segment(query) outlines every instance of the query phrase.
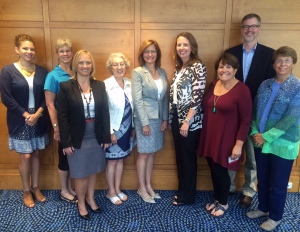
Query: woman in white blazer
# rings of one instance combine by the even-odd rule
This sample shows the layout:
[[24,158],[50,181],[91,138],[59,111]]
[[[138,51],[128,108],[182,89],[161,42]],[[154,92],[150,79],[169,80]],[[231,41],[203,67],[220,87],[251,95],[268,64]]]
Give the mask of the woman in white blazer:
[[117,52],[119,53],[111,53],[106,63],[106,67],[111,71],[112,76],[104,81],[108,97],[110,118],[110,129],[112,146],[106,149],[106,157],[107,161],[106,174],[106,179],[108,186],[108,194],[105,196],[114,204],[121,204],[129,198],[120,190],[120,186],[123,169],[123,161],[130,153],[132,149],[132,139],[135,135],[134,131],[132,128],[132,111],[131,80],[125,77],[126,69],[130,67],[130,63],[123,53]]
[[132,93],[134,109],[134,121],[137,138],[137,147],[139,155],[137,161],[137,171],[139,186],[138,193],[146,203],[155,203],[155,199],[160,199],[159,193],[155,193],[151,185],[151,181],[154,158],[154,153],[163,148],[163,131],[167,128],[168,110],[168,85],[166,72],[160,68],[161,58],[161,52],[158,43],[153,40],[145,40],[142,44],[139,50],[138,58],[140,66],[132,71]]

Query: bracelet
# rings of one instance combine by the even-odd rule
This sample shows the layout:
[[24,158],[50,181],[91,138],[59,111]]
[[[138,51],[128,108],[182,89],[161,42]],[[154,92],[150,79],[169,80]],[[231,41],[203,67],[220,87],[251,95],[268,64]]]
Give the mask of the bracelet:
[[43,115],[43,113],[39,113],[39,117],[42,117]]
[[56,124],[53,124],[53,127],[58,127],[58,124],[54,123]]

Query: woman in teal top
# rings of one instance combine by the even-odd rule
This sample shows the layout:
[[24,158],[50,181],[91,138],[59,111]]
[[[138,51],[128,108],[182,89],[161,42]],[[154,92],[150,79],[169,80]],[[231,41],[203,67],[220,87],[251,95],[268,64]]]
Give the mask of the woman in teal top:
[[251,128],[252,128],[251,134],[253,138],[255,146],[255,154],[257,167],[258,189],[258,198],[259,204],[257,210],[251,211],[246,214],[248,218],[257,218],[265,216],[270,217],[259,226],[265,230],[270,231],[278,226],[282,217],[286,199],[287,187],[293,163],[298,156],[300,133],[300,81],[292,74],[292,70],[297,61],[297,55],[295,50],[289,47],[285,46],[275,50],[273,57],[273,66],[276,72],[276,77],[271,79],[266,80],[260,85],[254,105],[254,110]]

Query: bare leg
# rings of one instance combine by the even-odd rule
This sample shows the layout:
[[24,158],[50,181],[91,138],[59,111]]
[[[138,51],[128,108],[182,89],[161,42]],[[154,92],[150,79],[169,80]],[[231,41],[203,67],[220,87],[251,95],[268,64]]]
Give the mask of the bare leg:
[[68,190],[74,197],[76,194],[76,193],[72,186],[72,178],[70,177],[70,173],[68,170],[68,178],[67,176],[68,180],[67,179],[68,183]]
[[148,193],[146,187],[146,172],[147,164],[149,156],[149,154],[138,154],[138,157],[136,165],[137,167],[137,173],[139,185],[139,191],[143,199],[148,199],[151,197]]
[[31,152],[31,175],[32,187],[34,188],[39,186],[39,176],[40,164],[40,160],[39,151],[38,150]]
[[24,192],[25,191],[30,191],[30,182],[31,158],[31,154],[20,154],[20,159],[19,170],[22,182]]
[[74,198],[74,194],[73,196],[69,191],[68,187],[70,179],[69,172],[70,171],[63,171],[59,169],[58,168],[59,175],[61,186],[61,194],[62,196],[71,200]]
[[78,209],[80,214],[83,215],[87,215],[88,213],[87,208],[86,210],[85,197],[87,192],[88,186],[88,178],[75,178],[74,181],[75,187],[75,191],[78,198]]
[[146,188],[149,194],[154,195],[155,193],[153,189],[152,188],[151,183],[153,167],[154,159],[154,153],[150,153],[148,158],[146,166]]
[[88,204],[90,205],[93,210],[95,210],[99,207],[98,206],[95,201],[94,196],[96,180],[96,174],[93,174],[88,177],[87,194],[87,198],[86,196]]
[[[108,186],[108,197],[113,197],[118,195],[116,195],[115,182],[115,175],[117,163],[118,160],[108,160],[106,168],[106,179]],[[120,200],[116,201],[116,204],[121,204],[122,202],[123,201]]]
[[123,169],[123,159],[119,159],[121,160],[117,160],[117,163],[115,171],[115,190],[117,194],[120,194],[121,193],[120,186],[122,177]]

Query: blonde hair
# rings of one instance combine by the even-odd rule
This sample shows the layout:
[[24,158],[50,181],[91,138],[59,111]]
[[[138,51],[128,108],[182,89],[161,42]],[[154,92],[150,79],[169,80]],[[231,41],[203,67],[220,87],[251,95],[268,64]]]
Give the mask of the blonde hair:
[[56,51],[58,54],[58,50],[64,46],[66,46],[70,48],[72,51],[72,44],[70,39],[58,39],[56,42]]
[[112,68],[111,70],[112,60],[115,58],[119,58],[123,59],[123,60],[125,64],[126,69],[128,69],[130,66],[130,62],[126,56],[122,53],[121,52],[117,52],[115,53],[111,53],[108,58],[106,62],[106,69],[107,67],[110,71],[111,73]]
[[80,50],[77,52],[76,53],[73,58],[72,66],[72,70],[73,74],[72,78],[76,79],[77,78],[78,66],[79,60],[81,56],[85,54],[90,56],[92,64],[92,70],[90,74],[90,79],[95,79],[95,64],[94,59],[90,52],[86,50]]

